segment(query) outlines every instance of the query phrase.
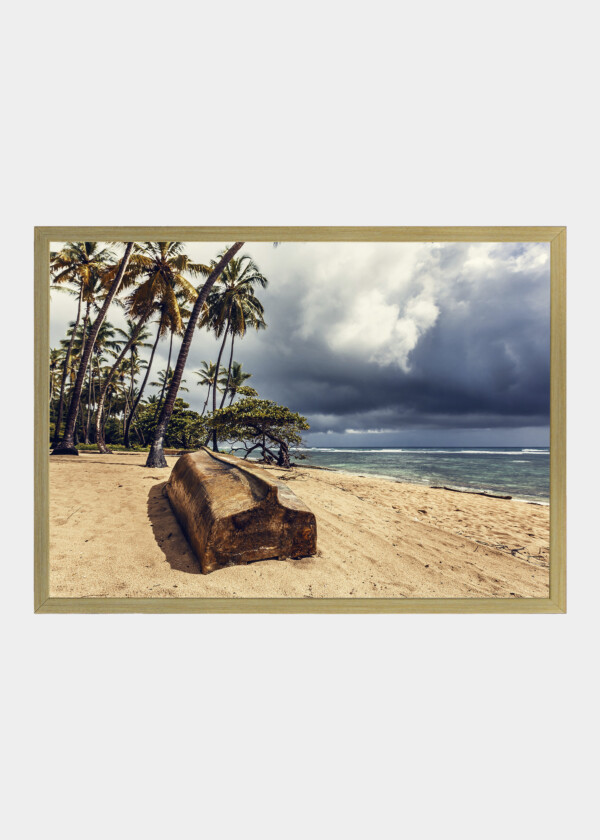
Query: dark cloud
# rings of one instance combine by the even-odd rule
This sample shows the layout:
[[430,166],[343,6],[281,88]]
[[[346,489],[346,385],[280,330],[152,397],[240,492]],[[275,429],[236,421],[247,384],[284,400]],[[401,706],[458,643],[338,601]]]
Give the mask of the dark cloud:
[[[501,440],[503,430],[538,426],[542,439],[547,433],[549,410],[549,247],[537,244],[416,246],[412,245],[285,245],[273,255],[265,247],[248,244],[246,250],[255,255],[272,284],[262,293],[270,329],[258,336],[248,336],[235,353],[254,374],[253,382],[261,394],[284,403],[308,416],[312,433],[372,432],[405,434],[408,430],[448,430],[489,429]],[[372,301],[380,322],[370,320],[368,308]],[[352,250],[362,249],[354,261]]]

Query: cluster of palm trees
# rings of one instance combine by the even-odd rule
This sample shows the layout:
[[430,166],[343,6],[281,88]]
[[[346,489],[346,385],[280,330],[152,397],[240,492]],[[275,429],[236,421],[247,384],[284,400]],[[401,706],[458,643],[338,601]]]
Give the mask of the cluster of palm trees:
[[[121,349],[128,340],[133,326],[128,320],[126,330],[116,327],[108,321],[104,321],[98,332],[84,381],[76,427],[76,436],[88,444],[95,438],[95,414],[99,396],[105,389],[108,375]],[[57,443],[59,436],[58,419],[62,404],[70,403],[72,387],[81,361],[81,357],[89,332],[89,326],[71,321],[65,339],[61,340],[60,347],[50,351],[50,418],[53,425],[53,441]],[[112,415],[122,414],[124,422],[130,415],[136,389],[137,377],[147,364],[140,357],[140,349],[149,346],[145,339],[149,336],[148,330],[143,330],[132,344],[128,358],[123,360],[107,391],[108,408],[105,419]],[[67,358],[68,363],[65,389],[61,387]]]
[[[234,243],[208,265],[194,262],[186,253],[182,242],[128,243],[119,259],[115,250],[120,246],[93,242],[71,242],[51,255],[51,286],[77,297],[76,316],[60,346],[50,352],[50,396],[51,418],[54,422],[53,452],[76,454],[76,440],[96,443],[100,452],[109,452],[106,441],[120,435],[126,448],[131,446],[134,434],[138,444],[151,444],[147,466],[164,466],[163,442],[178,392],[185,389],[183,374],[195,328],[208,328],[220,341],[216,364],[203,361],[198,384],[208,387],[203,415],[212,396],[212,411],[238,396],[257,393],[244,383],[250,376],[234,358],[234,343],[250,329],[265,329],[263,306],[255,294],[256,287],[265,288],[267,281],[249,255],[236,256],[244,243]],[[156,430],[152,441],[145,441],[134,421],[140,405],[155,405]],[[148,383],[159,340],[169,341],[167,367]],[[126,321],[126,329],[115,328],[106,318],[111,306],[122,307]],[[183,339],[176,362],[172,363],[174,338]],[[159,395],[145,396],[148,385],[159,389]],[[147,362],[140,355],[145,350],[151,350]],[[228,365],[220,364],[228,349]]]

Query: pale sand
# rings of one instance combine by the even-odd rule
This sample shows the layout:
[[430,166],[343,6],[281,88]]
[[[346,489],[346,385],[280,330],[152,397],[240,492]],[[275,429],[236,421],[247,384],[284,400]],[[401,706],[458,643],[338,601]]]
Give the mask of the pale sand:
[[114,454],[106,457],[93,453],[77,457],[57,456],[50,457],[50,596],[60,597],[402,597],[548,597],[549,507],[481,497],[380,479],[306,468],[272,469],[273,475],[286,480],[317,516],[318,555],[296,560],[267,560],[203,575],[162,491],[176,457],[168,458],[168,469],[145,469],[145,454]]

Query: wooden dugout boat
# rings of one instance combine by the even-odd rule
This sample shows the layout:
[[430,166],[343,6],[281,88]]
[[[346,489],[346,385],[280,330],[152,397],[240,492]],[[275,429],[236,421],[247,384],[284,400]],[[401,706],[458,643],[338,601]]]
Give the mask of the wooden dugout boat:
[[212,452],[203,447],[200,451],[181,456],[176,463],[165,489],[175,515],[200,563],[203,574],[225,566],[244,564],[258,560],[273,558],[308,556],[316,553],[316,517],[284,482],[273,479],[267,472],[236,457]]

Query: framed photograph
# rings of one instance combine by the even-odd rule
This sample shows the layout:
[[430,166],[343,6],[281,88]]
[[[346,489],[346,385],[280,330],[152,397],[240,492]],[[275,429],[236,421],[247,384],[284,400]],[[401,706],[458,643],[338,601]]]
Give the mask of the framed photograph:
[[35,612],[342,612],[548,613],[566,611],[566,389],[565,338],[566,228],[562,227],[280,227],[132,228],[40,227],[35,229]]

